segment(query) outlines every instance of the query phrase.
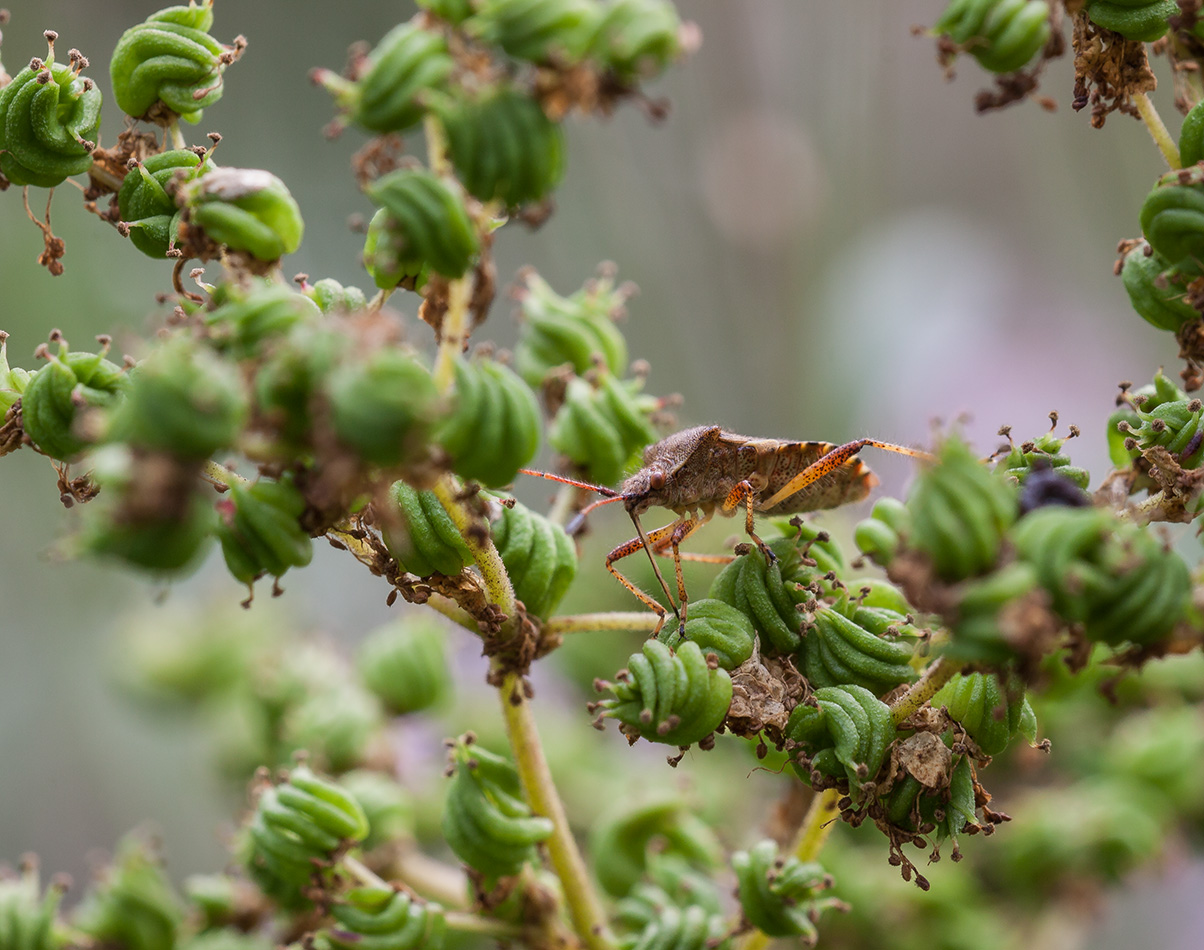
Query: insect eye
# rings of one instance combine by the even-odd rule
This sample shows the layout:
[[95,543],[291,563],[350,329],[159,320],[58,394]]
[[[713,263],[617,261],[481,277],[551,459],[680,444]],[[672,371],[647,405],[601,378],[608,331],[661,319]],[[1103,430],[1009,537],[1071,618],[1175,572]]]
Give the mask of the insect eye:
[[666,476],[661,470],[653,470],[649,476],[649,484],[652,489],[657,490],[662,489],[666,482]]

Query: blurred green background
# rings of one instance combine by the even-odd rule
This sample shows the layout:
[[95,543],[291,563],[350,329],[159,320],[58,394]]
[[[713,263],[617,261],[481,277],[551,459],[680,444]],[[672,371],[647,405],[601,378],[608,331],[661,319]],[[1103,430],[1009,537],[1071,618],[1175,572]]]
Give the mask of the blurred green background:
[[[973,95],[988,82],[972,61],[960,62],[956,82],[945,82],[929,41],[909,29],[935,20],[943,5],[932,0],[812,2],[680,2],[705,37],[700,51],[648,92],[673,102],[668,121],[654,125],[630,104],[608,121],[569,121],[569,166],[554,218],[537,233],[508,227],[495,246],[502,280],[531,263],[562,293],[575,289],[605,259],[640,287],[626,327],[633,355],[651,360],[650,392],[683,394],[682,423],[716,422],[746,434],[839,441],[864,435],[901,442],[924,442],[933,419],[957,419],[982,451],[991,450],[1001,423],[1025,439],[1045,430],[1053,408],[1086,434],[1067,448],[1099,478],[1107,469],[1102,430],[1119,380],[1147,381],[1159,364],[1175,365],[1175,341],[1150,329],[1133,313],[1111,268],[1118,239],[1135,235],[1139,205],[1163,165],[1142,126],[1118,114],[1099,132],[1070,110],[1072,74],[1067,60],[1048,70],[1043,89],[1059,103],[1053,115],[1030,103],[982,118],[973,114]],[[190,581],[165,587],[96,565],[63,562],[54,547],[73,521],[58,501],[49,462],[29,451],[3,459],[0,478],[0,862],[36,848],[46,869],[86,873],[86,855],[148,818],[162,830],[174,874],[219,867],[226,856],[218,828],[237,803],[222,799],[199,734],[191,725],[147,715],[113,690],[114,634],[123,614],[214,596],[232,603],[244,595],[212,560]],[[217,2],[215,36],[247,35],[250,49],[228,73],[225,96],[188,135],[220,130],[223,165],[270,168],[289,184],[307,220],[306,241],[284,270],[366,284],[348,218],[370,208],[352,184],[347,158],[363,139],[351,131],[332,144],[320,132],[332,115],[329,97],[305,78],[313,65],[341,68],[349,43],[375,39],[413,11],[406,3]],[[0,327],[10,332],[10,360],[26,366],[52,326],[81,346],[103,331],[125,342],[147,329],[170,274],[82,210],[73,189],[62,187],[54,198],[53,228],[67,243],[66,274],[53,279],[35,263],[42,243],[14,188],[0,197]],[[91,74],[108,94],[107,57],[121,31],[158,7],[150,2],[12,0],[1,55],[11,73],[45,50],[41,32],[51,28],[92,58]],[[309,569],[286,576],[287,603],[308,627],[351,643],[389,617],[383,584],[324,546]],[[632,609],[595,563],[567,606]],[[1130,946],[1126,921],[1175,916],[1132,899],[1095,940],[1096,947]],[[508,345],[516,338],[510,302],[502,295],[480,336]],[[905,459],[874,457],[886,491],[902,492],[911,471]],[[619,515],[606,516],[586,546],[587,563],[625,532]],[[1162,946],[1204,930],[1181,909]],[[484,672],[473,644],[461,639],[470,689]],[[1182,869],[1155,888],[1198,887],[1200,873]],[[114,141],[121,122],[108,96],[103,141]],[[1175,132],[1167,81],[1154,99]],[[525,491],[536,502],[550,493],[538,485]]]

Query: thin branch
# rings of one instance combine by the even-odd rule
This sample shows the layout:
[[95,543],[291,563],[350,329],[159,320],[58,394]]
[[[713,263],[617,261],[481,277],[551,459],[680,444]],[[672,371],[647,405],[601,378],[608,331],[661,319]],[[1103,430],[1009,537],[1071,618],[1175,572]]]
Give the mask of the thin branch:
[[1182,167],[1178,147],[1175,140],[1167,129],[1155,107],[1146,93],[1135,93],[1132,98],[1142,120],[1170,169],[1177,170]]
[[891,717],[896,727],[918,710],[950,680],[962,670],[962,664],[951,662],[945,657],[938,657],[924,672],[920,679],[891,705]]
[[544,626],[545,635],[564,634],[601,631],[612,632],[628,632],[651,633],[655,628],[658,619],[657,615],[649,611],[633,611],[631,612],[609,612],[556,616],[549,619]]

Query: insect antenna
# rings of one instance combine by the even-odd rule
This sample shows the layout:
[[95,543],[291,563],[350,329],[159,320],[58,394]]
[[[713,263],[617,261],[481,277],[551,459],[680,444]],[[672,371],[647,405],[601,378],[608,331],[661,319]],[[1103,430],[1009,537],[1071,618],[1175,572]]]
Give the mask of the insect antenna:
[[522,473],[550,480],[595,492],[605,497],[588,505],[574,516],[567,524],[565,530],[570,537],[574,536],[581,531],[586,517],[591,511],[600,506],[622,500],[623,496],[618,492],[610,488],[552,473],[535,470],[519,469]]

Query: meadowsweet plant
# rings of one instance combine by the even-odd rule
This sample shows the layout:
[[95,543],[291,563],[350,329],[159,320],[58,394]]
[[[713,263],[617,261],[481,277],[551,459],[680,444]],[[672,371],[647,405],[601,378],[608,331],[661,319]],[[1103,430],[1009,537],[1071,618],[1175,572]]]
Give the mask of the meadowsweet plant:
[[[332,96],[332,134],[354,125],[373,136],[351,165],[373,212],[363,237],[364,288],[285,271],[307,228],[286,183],[269,170],[228,167],[221,160],[221,98],[248,41],[223,37],[213,0],[157,10],[121,34],[105,86],[73,38],[8,31],[5,57],[29,64],[0,78],[0,185],[10,193],[76,186],[107,237],[161,263],[167,314],[135,358],[119,356],[102,326],[93,344],[46,326],[45,341],[0,337],[0,453],[39,453],[76,522],[61,550],[166,578],[187,573],[218,546],[232,580],[225,606],[126,626],[122,684],[143,702],[188,709],[209,725],[221,775],[250,791],[226,871],[172,884],[153,838],[133,832],[80,900],[60,904],[63,882],[43,888],[33,861],[0,875],[0,948],[438,948],[497,940],[529,947],[756,949],[775,937],[836,946],[1007,946],[1025,936],[1001,921],[1040,919],[1154,857],[1170,837],[1204,821],[1204,735],[1199,572],[1170,545],[1160,523],[1192,524],[1199,513],[1204,438],[1204,162],[1204,30],[1199,1],[954,0],[930,30],[946,67],[965,53],[997,79],[976,101],[984,111],[1034,96],[1045,63],[1073,48],[1076,106],[1099,128],[1113,111],[1141,118],[1165,158],[1116,265],[1136,315],[1180,342],[1182,386],[1160,370],[1148,385],[1123,384],[1107,433],[1012,435],[992,455],[947,430],[928,448],[906,499],[880,498],[846,545],[802,517],[768,520],[748,542],[713,552],[709,585],[681,579],[678,532],[643,533],[626,552],[666,555],[665,622],[649,610],[566,615],[560,602],[580,580],[620,586],[579,552],[582,511],[594,492],[637,471],[672,425],[649,363],[632,360],[618,323],[631,293],[608,264],[578,289],[554,288],[529,267],[516,282],[522,330],[512,354],[487,341],[499,287],[492,248],[515,228],[545,221],[568,161],[563,126],[645,101],[643,87],[696,48],[698,36],[666,0],[421,0],[419,13],[353,54],[345,72],[316,67],[310,76]],[[295,639],[266,594],[318,544],[327,542],[377,576],[397,620],[367,635],[355,656]],[[446,779],[418,789],[398,783],[394,720],[437,712],[451,703],[448,638],[476,638],[482,658],[477,686],[501,711],[445,742]],[[648,634],[621,669],[589,669],[596,696],[565,721],[543,721],[530,673],[575,639]],[[647,760],[583,761],[572,735],[591,724],[666,751],[665,792],[652,798],[623,792]],[[670,771],[690,749],[731,763],[713,809],[671,793]],[[649,484],[692,478],[701,504],[764,488],[717,456],[712,471],[654,470]],[[550,509],[529,508],[509,492],[546,442],[562,477]],[[1185,118],[1177,145],[1150,103],[1154,51],[1170,60]],[[781,786],[773,816],[743,808],[739,785],[758,762]],[[1095,482],[1070,456],[1082,438],[1105,441],[1114,469]],[[70,263],[48,220],[36,221],[49,273],[71,281]],[[113,145],[97,136],[104,98],[129,119]],[[1087,753],[1059,760],[1058,738],[1086,730]],[[852,458],[832,476],[869,480]]]

